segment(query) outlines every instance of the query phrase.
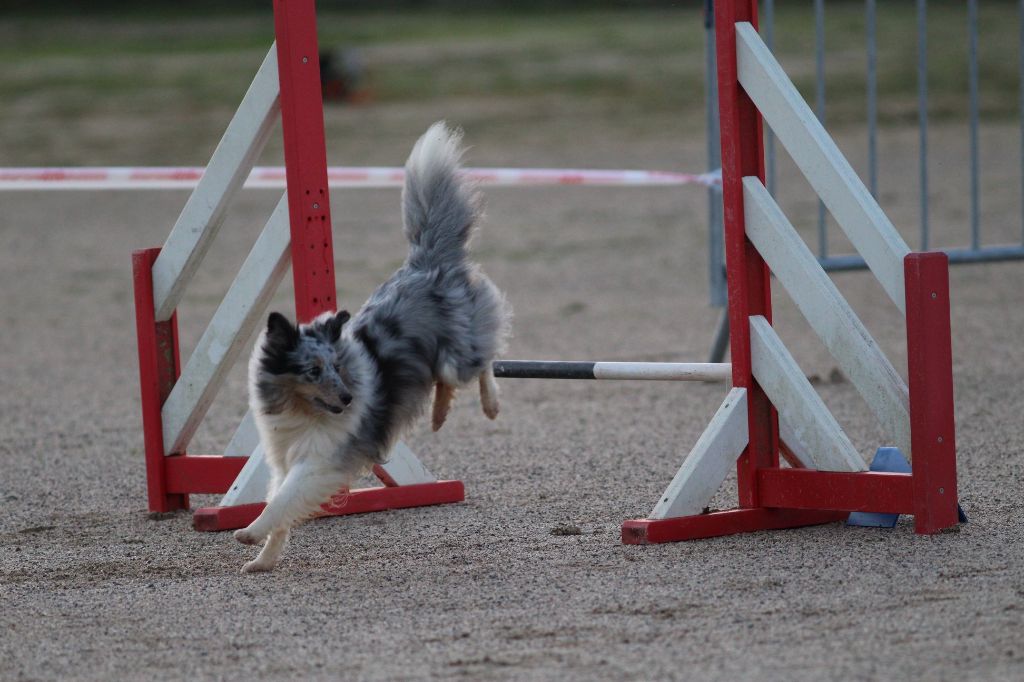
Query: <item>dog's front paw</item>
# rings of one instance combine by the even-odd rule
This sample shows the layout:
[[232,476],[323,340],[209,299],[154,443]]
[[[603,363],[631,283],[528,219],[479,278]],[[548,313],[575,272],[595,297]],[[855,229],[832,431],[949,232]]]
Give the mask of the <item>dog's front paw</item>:
[[249,528],[236,530],[233,535],[236,540],[241,543],[247,545],[255,545],[259,543],[262,538],[253,533]]
[[246,574],[272,571],[276,566],[276,562],[266,561],[262,561],[259,559],[251,561],[244,564],[241,570],[241,573]]

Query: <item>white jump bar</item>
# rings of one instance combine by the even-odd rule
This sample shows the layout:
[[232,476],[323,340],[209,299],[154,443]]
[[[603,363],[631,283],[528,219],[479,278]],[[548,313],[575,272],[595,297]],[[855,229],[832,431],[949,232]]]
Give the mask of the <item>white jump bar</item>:
[[572,379],[593,380],[639,380],[725,382],[731,380],[732,368],[730,363],[672,363],[650,362],[601,362],[579,361],[511,361],[496,361],[493,366],[495,376],[501,378]]

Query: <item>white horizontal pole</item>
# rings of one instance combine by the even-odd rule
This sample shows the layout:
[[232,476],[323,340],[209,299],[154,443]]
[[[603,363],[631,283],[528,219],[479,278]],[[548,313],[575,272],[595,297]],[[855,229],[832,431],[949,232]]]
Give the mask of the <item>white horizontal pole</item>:
[[595,380],[637,380],[723,382],[731,380],[732,368],[730,363],[652,363],[630,362],[596,362],[594,369]]
[[731,363],[674,363],[650,362],[547,361],[501,360],[495,362],[493,366],[495,376],[499,378],[517,378],[583,380],[641,380],[723,382],[731,379]]
[[909,391],[903,380],[758,178],[743,178],[745,222],[747,235],[817,335],[831,353],[876,417],[887,439],[906,453],[910,453]]
[[903,259],[911,250],[881,209],[750,23],[736,23],[738,74],[740,83],[809,182],[899,310],[905,313],[905,299]]
[[246,178],[263,149],[276,122],[279,109],[279,87],[276,52],[273,44],[214,152],[204,173],[192,183],[195,188],[170,233],[152,268],[155,316],[157,322],[169,319],[222,224],[229,203]]
[[164,444],[166,454],[176,454],[184,450],[205,414],[228,371],[237,358],[245,341],[251,336],[274,291],[280,283],[288,269],[290,236],[287,195],[281,199],[206,328],[162,408]]

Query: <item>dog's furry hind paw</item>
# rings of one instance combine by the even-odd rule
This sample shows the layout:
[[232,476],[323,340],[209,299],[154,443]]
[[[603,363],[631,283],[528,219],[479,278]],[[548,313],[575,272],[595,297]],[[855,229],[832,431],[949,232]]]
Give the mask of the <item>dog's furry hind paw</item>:
[[239,542],[246,545],[255,545],[259,543],[261,539],[251,532],[248,528],[236,530],[233,534],[233,537]]
[[446,420],[455,396],[455,388],[441,382],[437,382],[432,413],[432,429],[435,433],[442,427]]
[[491,401],[482,401],[482,409],[485,416],[492,420],[496,419],[499,413],[499,404],[496,399]]

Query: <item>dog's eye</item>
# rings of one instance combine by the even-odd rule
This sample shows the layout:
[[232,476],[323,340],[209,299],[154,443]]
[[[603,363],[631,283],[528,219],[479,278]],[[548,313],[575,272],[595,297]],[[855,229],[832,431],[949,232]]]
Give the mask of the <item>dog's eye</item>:
[[321,373],[321,368],[318,366],[311,366],[307,371],[307,373],[311,378],[316,379],[320,377]]

